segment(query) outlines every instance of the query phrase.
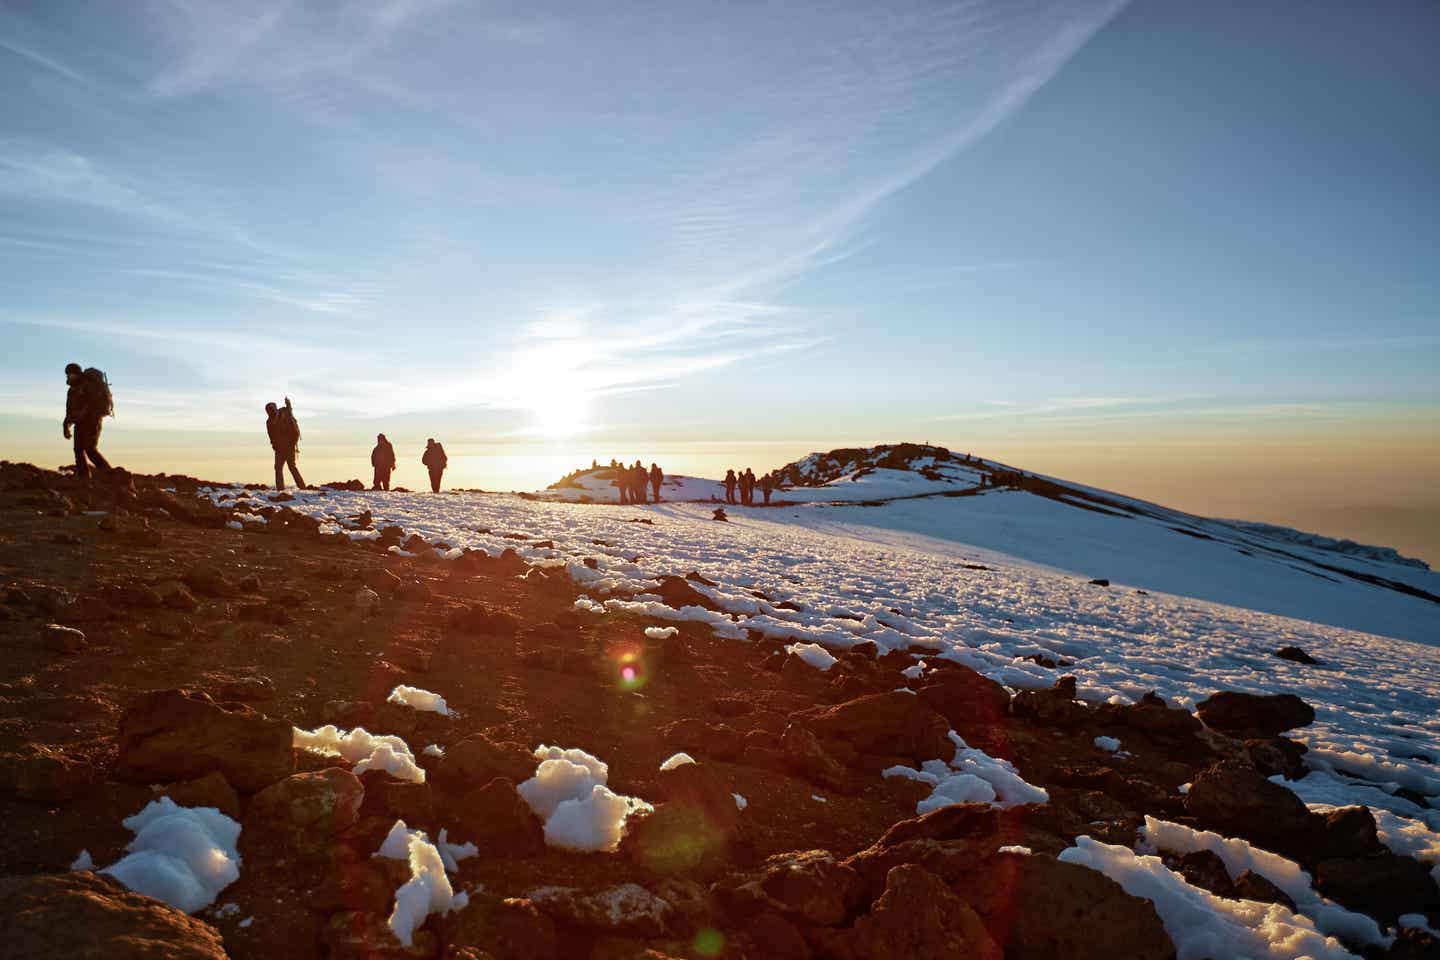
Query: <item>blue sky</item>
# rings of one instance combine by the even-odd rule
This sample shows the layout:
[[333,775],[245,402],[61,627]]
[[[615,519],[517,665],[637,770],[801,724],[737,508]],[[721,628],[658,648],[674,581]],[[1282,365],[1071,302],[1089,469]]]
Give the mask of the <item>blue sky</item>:
[[374,431],[447,438],[454,454],[533,449],[565,457],[661,448],[683,463],[700,442],[770,445],[775,465],[824,444],[922,438],[1000,454],[1024,451],[1040,468],[1062,473],[1079,445],[1143,448],[1189,434],[1274,449],[1274,438],[1385,436],[1412,457],[1400,467],[1410,487],[1433,490],[1440,362],[1440,9],[1433,3],[966,2],[947,4],[488,4],[434,1],[0,3],[0,324],[0,451],[59,460],[60,367],[72,358],[108,369],[120,400],[109,443],[144,466],[182,446],[192,472],[254,432],[261,405],[288,392],[304,412],[309,436],[365,454]]

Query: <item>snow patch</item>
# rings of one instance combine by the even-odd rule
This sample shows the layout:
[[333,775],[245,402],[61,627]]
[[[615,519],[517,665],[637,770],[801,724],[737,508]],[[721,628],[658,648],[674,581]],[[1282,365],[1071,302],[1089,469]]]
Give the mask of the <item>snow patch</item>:
[[213,808],[180,807],[166,796],[147,804],[141,811],[121,822],[136,835],[126,848],[127,856],[99,872],[113,876],[131,890],[163,901],[189,914],[212,904],[219,892],[239,878],[241,862],[237,847],[241,825]]
[[409,707],[418,711],[433,712],[446,716],[451,714],[444,697],[424,689],[401,684],[395,687],[387,698],[387,702]]
[[626,818],[632,813],[653,810],[651,805],[640,799],[616,794],[607,787],[608,765],[583,750],[541,745],[532,754],[540,761],[534,776],[517,786],[517,792],[544,822],[544,834],[547,845],[579,852],[614,851],[622,837]]
[[645,628],[644,633],[647,638],[654,640],[664,640],[676,636],[679,632],[678,627],[657,627],[653,626]]
[[1119,739],[1106,736],[1098,736],[1094,738],[1094,745],[1101,750],[1113,753],[1119,750],[1121,743]]
[[359,726],[346,732],[328,724],[311,731],[293,728],[293,746],[328,756],[339,756],[355,765],[351,769],[357,776],[370,769],[381,770],[400,780],[419,782],[425,782],[425,771],[416,764],[414,756],[403,739],[393,735],[374,735]]
[[683,752],[678,752],[667,759],[658,767],[662,771],[668,771],[687,764],[693,764],[697,762],[689,755]]
[[829,651],[817,643],[795,643],[785,646],[787,652],[796,656],[811,666],[822,671],[827,671],[838,661]]
[[931,785],[932,793],[917,804],[916,813],[922,815],[948,805],[969,802],[981,802],[1004,808],[1029,803],[1047,803],[1049,798],[1048,792],[1025,781],[1009,761],[992,757],[981,750],[969,747],[956,732],[950,730],[949,737],[957,748],[951,761],[934,760],[926,761],[917,769],[898,764],[881,772],[884,777],[903,777]]

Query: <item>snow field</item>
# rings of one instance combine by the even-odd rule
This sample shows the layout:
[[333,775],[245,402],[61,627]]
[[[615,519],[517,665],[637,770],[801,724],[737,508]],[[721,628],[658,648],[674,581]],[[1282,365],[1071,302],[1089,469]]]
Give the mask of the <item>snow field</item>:
[[[100,872],[114,877],[131,890],[163,901],[187,913],[193,913],[213,903],[219,892],[239,878],[241,862],[237,847],[241,825],[213,808],[178,807],[169,797],[162,797],[146,805],[140,812],[121,821],[134,835],[123,858]],[[87,852],[77,862],[90,860]]]

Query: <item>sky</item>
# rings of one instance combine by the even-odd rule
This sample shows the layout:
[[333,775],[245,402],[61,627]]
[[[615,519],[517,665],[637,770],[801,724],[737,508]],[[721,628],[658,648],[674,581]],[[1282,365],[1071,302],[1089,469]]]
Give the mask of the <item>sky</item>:
[[63,364],[105,368],[118,401],[101,446],[122,465],[246,481],[269,476],[262,405],[290,395],[306,433],[300,461],[312,481],[365,476],[374,433],[386,431],[401,453],[399,481],[418,486],[425,437],[444,441],[459,485],[532,489],[593,458],[660,459],[673,473],[775,467],[817,449],[902,440],[934,442],[1198,512],[1291,523],[1344,535],[1380,534],[1440,561],[1440,64],[1440,7],[1433,3],[964,0],[955,3],[509,4],[433,0],[0,2],[0,457],[62,464]]

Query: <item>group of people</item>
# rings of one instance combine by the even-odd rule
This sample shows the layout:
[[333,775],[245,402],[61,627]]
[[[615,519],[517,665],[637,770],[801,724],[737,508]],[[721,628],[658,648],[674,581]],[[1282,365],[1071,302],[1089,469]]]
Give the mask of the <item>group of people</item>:
[[661,500],[660,491],[664,478],[664,473],[658,465],[652,462],[647,472],[642,462],[638,460],[630,467],[612,459],[611,466],[619,473],[613,483],[618,488],[620,504],[633,504],[642,505],[647,503],[647,487],[653,491],[653,502],[657,503]]
[[[398,459],[393,446],[384,433],[377,434],[377,442],[371,454],[371,463],[374,472],[372,490],[380,490],[389,491],[391,475],[398,465]],[[432,492],[439,492],[444,472],[448,465],[448,458],[443,446],[433,438],[428,438],[426,447],[421,457],[422,464],[427,468]]]
[[[730,504],[755,505],[755,491],[758,485],[765,505],[769,505],[771,496],[775,486],[775,476],[770,472],[757,479],[751,468],[747,468],[738,475],[734,469],[728,470],[723,481],[726,493],[726,502]],[[735,499],[738,487],[739,500]]]
[[[103,418],[114,414],[113,399],[108,379],[102,371],[70,362],[64,370],[68,387],[63,435],[70,440],[73,436],[76,476],[88,478],[91,466],[105,473],[112,468],[98,449]],[[274,454],[275,490],[285,490],[284,471],[288,469],[295,485],[303,490],[306,486],[297,465],[301,432],[291,399],[285,396],[283,406],[272,401],[265,405],[267,434]],[[639,459],[631,467],[612,459],[621,504],[643,504],[660,501],[664,472],[653,462],[647,470]],[[728,469],[724,482],[727,504],[754,505],[757,485],[767,506],[776,480],[771,473],[758,478],[749,467],[742,474]],[[374,473],[372,489],[388,491],[398,459],[391,441],[381,432],[370,455]],[[430,437],[420,461],[428,470],[432,492],[439,492],[448,458],[442,444]]]

